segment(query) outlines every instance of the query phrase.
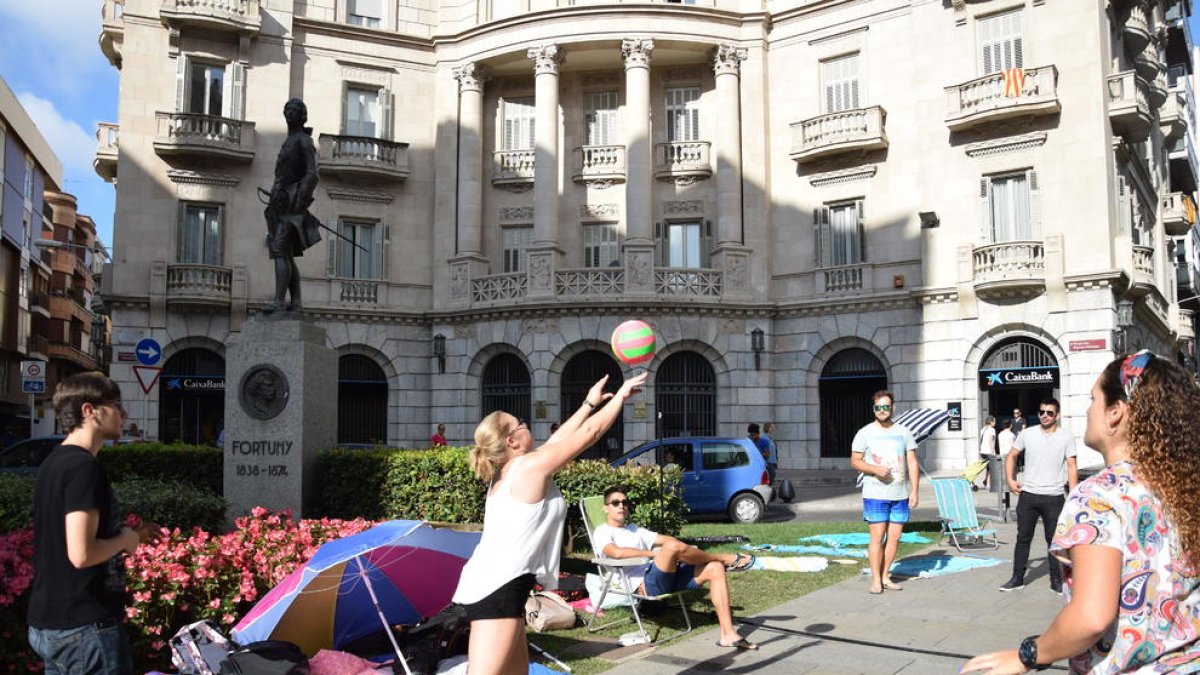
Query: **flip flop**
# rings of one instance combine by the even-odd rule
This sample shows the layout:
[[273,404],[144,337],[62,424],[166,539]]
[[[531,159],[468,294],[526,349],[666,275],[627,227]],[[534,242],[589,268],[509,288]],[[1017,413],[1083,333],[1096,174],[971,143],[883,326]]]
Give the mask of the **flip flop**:
[[881,588],[877,590],[873,588],[872,588],[867,591],[871,594],[875,595],[879,595],[883,593],[883,588]]
[[738,553],[733,564],[727,566],[725,571],[732,572],[738,572],[745,571],[751,568],[757,560],[754,555]]
[[735,649],[739,651],[754,651],[759,649],[758,645],[750,642],[744,638],[740,638],[735,642],[731,644],[723,644],[720,640],[716,641],[716,646],[729,649]]
[[893,582],[889,580],[883,582],[882,587],[884,590],[893,591],[899,591],[903,590],[903,586],[899,584]]

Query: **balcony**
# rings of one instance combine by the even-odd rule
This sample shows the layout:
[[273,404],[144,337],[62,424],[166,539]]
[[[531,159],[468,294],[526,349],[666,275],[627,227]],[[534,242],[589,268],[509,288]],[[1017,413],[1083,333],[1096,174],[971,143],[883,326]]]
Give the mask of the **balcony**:
[[975,247],[973,251],[973,275],[975,291],[979,297],[996,297],[1034,294],[1045,289],[1045,256],[1043,241],[1009,241]]
[[251,35],[257,34],[261,26],[259,0],[162,0],[160,19],[164,25],[193,27],[202,29]]
[[1195,340],[1195,331],[1193,323],[1194,310],[1186,309],[1175,305],[1175,324],[1173,327],[1179,339],[1187,341]]
[[624,145],[593,145],[576,148],[577,162],[577,169],[573,176],[574,182],[601,188],[626,182],[626,151]]
[[1130,50],[1136,52],[1142,49],[1151,41],[1152,33],[1147,15],[1145,6],[1139,2],[1135,2],[1131,5],[1129,13],[1122,27],[1123,40]]
[[534,148],[517,150],[505,150],[495,152],[492,180],[494,186],[507,189],[524,190],[532,188],[534,176]]
[[104,0],[102,7],[102,28],[99,40],[99,44],[101,51],[112,66],[120,69],[122,64],[122,56],[121,51],[123,40],[124,26],[123,22],[124,0]]
[[[628,281],[625,269],[621,267],[559,269],[554,272],[552,302],[573,303],[588,299],[623,300],[627,289]],[[660,299],[675,302],[690,300],[713,300],[721,298],[724,288],[724,273],[717,269],[657,268],[653,271],[654,292]],[[470,302],[477,306],[502,306],[518,304],[526,299],[528,292],[529,274],[523,271],[474,278],[470,280]]]
[[1174,192],[1162,195],[1161,200],[1163,226],[1169,236],[1183,236],[1187,235],[1191,227],[1196,224],[1197,216],[1197,208],[1190,195],[1180,192]]
[[1132,71],[1126,71],[1109,76],[1107,80],[1109,97],[1109,118],[1114,132],[1125,137],[1127,141],[1134,142],[1144,141],[1148,136],[1152,120],[1151,111],[1148,98],[1146,81]]
[[104,180],[109,183],[115,183],[117,176],[119,126],[113,123],[99,122],[96,132],[97,145],[93,162],[94,171]]
[[1180,138],[1188,127],[1187,109],[1183,92],[1179,90],[1170,90],[1168,94],[1165,104],[1159,111],[1159,117],[1160,129],[1166,141],[1174,141]]
[[869,264],[858,264],[821,269],[816,272],[817,295],[842,295],[872,292],[874,288],[873,277],[873,266]]
[[94,356],[68,342],[48,341],[46,344],[46,356],[50,359],[59,359],[71,362],[81,367],[86,370],[93,370],[97,367]]
[[473,303],[491,303],[499,301],[507,301],[522,300],[526,295],[528,284],[528,274],[524,272],[511,273],[487,276],[471,280],[471,299]]
[[1153,81],[1164,68],[1156,46],[1153,42],[1148,42],[1144,48],[1134,57],[1134,66],[1139,76],[1148,81]]
[[407,143],[360,136],[321,134],[319,138],[319,171],[324,174],[334,174],[346,180],[363,179],[391,182],[404,182],[410,175]]
[[1173,142],[1168,153],[1170,184],[1171,191],[1179,191],[1187,193],[1194,192],[1197,188],[1197,183],[1200,178],[1200,168],[1197,163],[1197,156],[1194,144],[1193,134],[1189,131],[1185,131],[1180,137]]
[[1132,258],[1133,268],[1133,281],[1131,291],[1137,294],[1144,294],[1151,288],[1155,286],[1154,271],[1154,252],[1153,247],[1134,245]]
[[555,274],[555,292],[557,296],[566,298],[607,297],[614,297],[623,295],[625,288],[625,270],[621,268],[584,268],[558,270]]
[[205,308],[228,308],[231,301],[232,273],[230,268],[218,266],[184,263],[176,263],[167,265],[166,286],[166,296],[169,305]]
[[156,153],[162,156],[189,156],[222,159],[238,162],[251,162],[254,156],[254,123],[230,118],[193,113],[157,112],[156,116],[157,132],[153,143]]
[[379,288],[381,282],[373,280],[341,279],[340,284],[339,300],[343,303],[358,304],[379,304]]
[[30,333],[27,340],[26,351],[30,358],[38,358],[42,360],[48,360],[49,342],[45,336],[32,333]]
[[682,185],[691,184],[698,180],[709,178],[712,174],[710,155],[710,143],[706,141],[674,141],[656,144],[654,175],[656,179],[675,182]]
[[800,164],[843,153],[866,152],[886,148],[888,144],[885,128],[886,112],[880,105],[868,108],[839,111],[791,124],[792,140],[791,158]]
[[722,294],[723,278],[722,272],[718,270],[703,269],[660,268],[655,270],[655,292],[661,296],[669,296],[674,299],[683,297],[702,298],[720,298]]
[[962,131],[990,124],[996,121],[1016,117],[1046,115],[1059,113],[1060,105],[1057,95],[1057,71],[1054,65],[1011,71],[1007,79],[1004,72],[998,72],[945,88],[948,105],[946,124],[951,131]]
[[51,318],[50,301],[48,293],[40,291],[30,293],[29,300],[29,307],[31,312],[45,318]]

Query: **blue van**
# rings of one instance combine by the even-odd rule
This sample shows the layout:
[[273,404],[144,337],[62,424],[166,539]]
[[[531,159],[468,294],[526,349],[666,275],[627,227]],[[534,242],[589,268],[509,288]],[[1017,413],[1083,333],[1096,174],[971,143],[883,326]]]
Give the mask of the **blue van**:
[[761,519],[774,496],[764,458],[752,441],[747,438],[682,437],[654,440],[643,444],[611,462],[614,467],[626,464],[653,466],[676,464],[682,469],[682,495],[689,509],[694,514],[725,514],[735,523],[754,523]]

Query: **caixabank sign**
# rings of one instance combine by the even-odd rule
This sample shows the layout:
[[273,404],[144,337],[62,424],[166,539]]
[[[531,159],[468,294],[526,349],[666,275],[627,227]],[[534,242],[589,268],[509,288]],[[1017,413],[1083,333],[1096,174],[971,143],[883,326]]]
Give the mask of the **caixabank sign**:
[[981,390],[1015,389],[1022,388],[1059,388],[1059,368],[1055,366],[1031,367],[979,370],[979,385]]

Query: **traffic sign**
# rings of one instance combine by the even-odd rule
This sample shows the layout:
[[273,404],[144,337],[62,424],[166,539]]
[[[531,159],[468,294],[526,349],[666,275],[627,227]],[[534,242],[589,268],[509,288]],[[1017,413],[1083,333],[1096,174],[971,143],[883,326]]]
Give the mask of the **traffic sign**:
[[46,382],[44,379],[36,380],[31,380],[27,379],[22,381],[22,393],[33,394],[44,394],[46,391]]
[[142,389],[145,394],[149,394],[153,389],[157,382],[163,368],[150,366],[132,366],[133,370]]
[[46,371],[46,362],[39,360],[25,360],[21,362],[21,375],[24,380],[44,380]]
[[151,338],[144,338],[138,342],[135,348],[136,357],[139,363],[144,366],[156,366],[160,359],[162,351],[161,347],[157,341]]

